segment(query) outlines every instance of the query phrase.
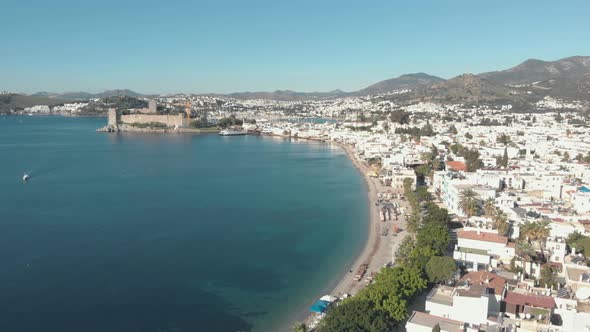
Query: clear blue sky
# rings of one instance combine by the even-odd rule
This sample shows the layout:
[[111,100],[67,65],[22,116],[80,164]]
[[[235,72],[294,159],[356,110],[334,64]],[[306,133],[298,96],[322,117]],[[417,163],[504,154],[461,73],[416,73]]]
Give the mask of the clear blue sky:
[[0,0],[0,90],[31,92],[40,91],[101,91],[105,89],[129,88],[143,93],[265,91],[284,89],[302,91],[355,90],[384,79],[419,71],[447,78],[466,72],[476,73],[510,67],[530,58],[552,60],[574,55],[590,55],[590,1],[525,1],[433,0],[429,1],[315,0],[213,0],[209,1],[63,0]]

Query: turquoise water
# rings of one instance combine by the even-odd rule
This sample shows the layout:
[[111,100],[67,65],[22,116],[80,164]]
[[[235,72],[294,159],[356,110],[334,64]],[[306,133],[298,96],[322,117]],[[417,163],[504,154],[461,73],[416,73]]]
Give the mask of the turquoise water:
[[[367,200],[361,177],[340,148],[326,144],[254,136],[107,134],[93,131],[105,124],[106,119],[49,117],[0,117],[0,331],[121,332],[272,331],[289,321],[315,300],[336,277],[346,271],[366,239]],[[33,176],[27,184],[20,179],[25,171]]]

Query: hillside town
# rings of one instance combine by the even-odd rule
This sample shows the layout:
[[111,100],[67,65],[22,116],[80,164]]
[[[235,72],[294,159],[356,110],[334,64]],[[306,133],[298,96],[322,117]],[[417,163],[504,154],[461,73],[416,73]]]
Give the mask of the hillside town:
[[[357,157],[373,167],[373,176],[393,190],[402,191],[406,178],[426,189],[435,203],[448,211],[451,220],[447,225],[450,240],[444,254],[453,258],[457,268],[445,278],[429,286],[427,293],[419,310],[411,312],[404,327],[409,331],[432,331],[436,325],[440,331],[585,331],[590,329],[590,180],[590,132],[587,127],[588,115],[579,104],[564,105],[547,97],[544,110],[532,113],[512,113],[508,104],[495,109],[484,107],[466,109],[459,105],[418,104],[388,113],[384,119],[378,111],[349,113],[346,117],[352,121],[315,123],[274,122],[260,125],[262,132],[292,137],[338,142],[353,147]],[[573,112],[560,112],[565,108],[578,108]]]

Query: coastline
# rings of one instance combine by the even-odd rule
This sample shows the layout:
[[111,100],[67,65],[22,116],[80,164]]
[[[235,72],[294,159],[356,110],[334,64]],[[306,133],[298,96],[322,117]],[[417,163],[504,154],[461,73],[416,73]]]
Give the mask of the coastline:
[[[382,239],[380,233],[382,225],[389,225],[393,221],[381,222],[376,207],[379,203],[378,195],[379,191],[397,191],[390,187],[382,187],[377,180],[369,176],[370,167],[362,162],[356,155],[352,146],[338,141],[325,141],[323,142],[334,144],[343,150],[355,167],[361,174],[364,180],[369,210],[367,226],[368,230],[363,247],[355,258],[351,260],[352,264],[342,269],[342,273],[335,278],[324,290],[322,294],[317,294],[316,298],[311,299],[304,307],[297,311],[285,325],[281,325],[279,331],[292,331],[293,325],[302,322],[308,324],[314,316],[307,309],[316,299],[326,294],[339,297],[345,294],[354,295],[367,285],[364,278],[359,281],[354,281],[353,279],[360,265],[367,264],[368,268],[365,277],[372,272],[378,272],[387,263],[392,262],[394,253],[402,239],[407,235],[405,219],[400,215],[397,222],[400,232],[395,236],[390,236]],[[405,207],[405,201],[396,200],[400,205]],[[307,139],[314,141],[321,141],[317,139]]]

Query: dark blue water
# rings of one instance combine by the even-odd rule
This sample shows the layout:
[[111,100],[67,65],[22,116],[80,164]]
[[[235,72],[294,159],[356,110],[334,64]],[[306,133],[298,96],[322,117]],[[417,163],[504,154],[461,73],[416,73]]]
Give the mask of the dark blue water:
[[[340,149],[326,144],[251,136],[225,137],[214,135],[123,135],[96,133],[95,129],[105,124],[105,119],[48,117],[0,117],[0,331],[21,332],[96,332],[272,331],[292,318],[324,291],[336,276],[347,270],[366,238],[367,201],[361,177]],[[33,178],[26,184],[20,179],[26,170]]]

